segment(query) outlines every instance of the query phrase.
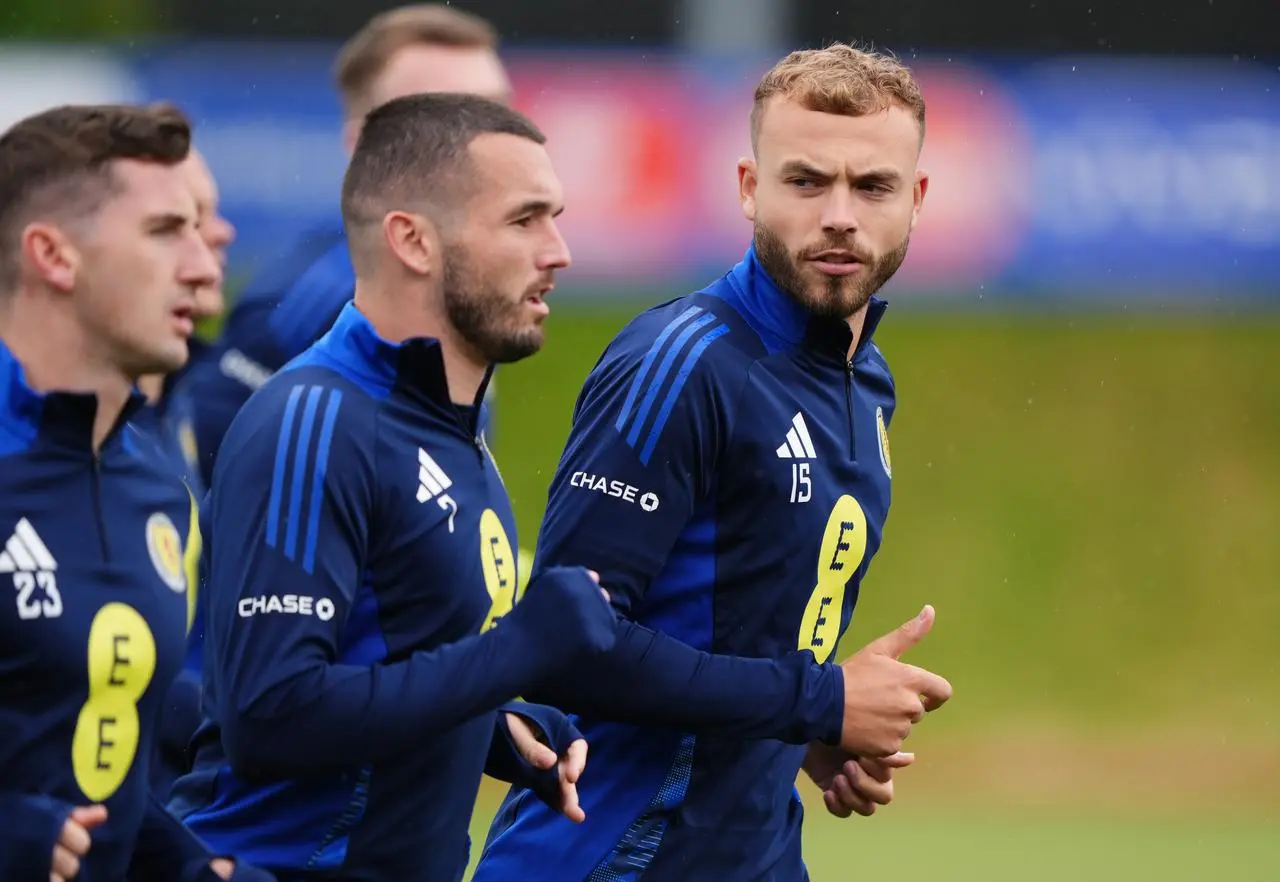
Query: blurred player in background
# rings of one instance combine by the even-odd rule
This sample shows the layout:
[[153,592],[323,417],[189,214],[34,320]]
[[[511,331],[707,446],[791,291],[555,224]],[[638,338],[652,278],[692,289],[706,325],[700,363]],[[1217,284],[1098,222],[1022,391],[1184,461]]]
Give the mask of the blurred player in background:
[[[178,382],[208,347],[195,336],[189,339],[190,357],[185,367],[166,375],[152,375],[141,378],[137,386],[147,399],[147,405],[136,412],[130,420],[130,429],[141,433],[140,443],[157,444],[160,454],[184,480],[197,500],[203,500],[205,490],[197,459],[194,426],[195,403],[190,399],[189,391]],[[166,799],[173,781],[189,769],[187,746],[200,721],[200,678],[203,638],[204,599],[197,590],[188,597],[195,603],[184,666],[169,691],[157,736],[157,753],[151,775],[156,794]],[[219,189],[202,155],[193,147],[180,167],[196,204],[197,228],[202,239],[217,261],[219,272],[216,278],[197,288],[191,316],[196,324],[220,317],[224,308],[223,286],[227,249],[236,236],[233,225],[219,213]]]
[[[197,404],[196,437],[204,480],[209,482],[223,436],[234,416],[256,387],[322,336],[353,294],[355,278],[342,225],[338,219],[331,226],[312,232],[294,247],[276,263],[265,268],[236,300],[215,353],[196,367],[186,383]],[[418,4],[390,10],[371,19],[342,49],[335,63],[335,78],[346,116],[341,136],[347,152],[352,151],[367,112],[390,99],[410,94],[433,92],[471,93],[506,102],[510,96],[510,83],[497,53],[498,37],[491,25],[482,19],[441,4]]]
[[[286,880],[318,878],[367,882],[457,882],[468,862],[467,830],[482,772],[526,784],[572,820],[582,820],[574,784],[584,764],[586,746],[560,713],[510,701],[541,679],[564,676],[614,644],[616,619],[590,572],[570,566],[544,572],[533,599],[516,603],[515,519],[498,471],[478,432],[479,406],[494,365],[529,357],[541,347],[546,295],[571,258],[554,222],[564,199],[539,132],[527,119],[500,103],[457,94],[405,96],[370,112],[346,174],[341,201],[357,279],[354,297],[325,336],[254,393],[228,429],[208,503],[209,597],[204,684],[208,721],[196,736],[196,768],[174,786],[173,810],[205,841],[265,865]],[[525,717],[537,725],[550,748],[540,744]]]
[[[925,102],[910,72],[892,59],[838,45],[786,57],[758,83],[751,120],[754,157],[739,164],[741,209],[754,224],[754,243],[741,263],[704,290],[646,311],[616,336],[585,382],[564,454],[552,485],[527,602],[537,596],[537,572],[570,560],[596,569],[622,615],[701,649],[787,661],[795,652],[827,664],[850,621],[860,583],[879,545],[891,498],[888,429],[895,407],[894,381],[872,338],[886,305],[873,296],[902,264],[928,184],[917,163],[924,131]],[[892,771],[913,758],[898,752],[912,725],[951,695],[947,681],[896,659],[931,629],[934,611],[927,606],[918,617],[855,654],[843,665],[844,700],[836,679],[812,697],[832,722],[812,746],[698,730],[705,706],[741,687],[708,682],[705,670],[672,681],[666,651],[624,655],[628,643],[573,678],[525,693],[578,714],[593,757],[580,785],[587,823],[572,829],[515,787],[495,820],[476,882],[514,879],[565,882],[619,880],[799,880],[807,878],[801,854],[801,804],[794,783],[803,765],[834,814],[869,813],[892,797]],[[776,705],[779,691],[760,688],[756,703]],[[601,484],[634,488],[627,494],[599,492]]]
[[172,108],[59,107],[20,121],[0,138],[0,532],[0,575],[14,587],[0,612],[0,877],[9,882],[126,882],[270,878],[209,853],[153,796],[147,776],[163,697],[183,661],[195,559],[201,552],[194,499],[171,467],[130,444],[122,428],[144,401],[133,389],[142,376],[178,371],[187,360],[197,291],[215,282],[220,268],[196,231],[196,208],[181,165],[189,152],[189,123]]

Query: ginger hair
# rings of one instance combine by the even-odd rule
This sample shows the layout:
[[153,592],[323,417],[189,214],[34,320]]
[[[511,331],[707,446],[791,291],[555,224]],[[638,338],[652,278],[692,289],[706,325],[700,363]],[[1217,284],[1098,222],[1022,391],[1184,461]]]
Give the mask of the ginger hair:
[[756,146],[762,120],[769,103],[774,98],[789,99],[812,111],[850,116],[863,116],[881,112],[896,104],[911,112],[918,124],[922,142],[924,136],[926,108],[923,95],[911,71],[891,55],[863,50],[844,43],[835,43],[821,49],[799,50],[787,55],[762,77],[756,88],[751,116],[751,134],[753,150]]

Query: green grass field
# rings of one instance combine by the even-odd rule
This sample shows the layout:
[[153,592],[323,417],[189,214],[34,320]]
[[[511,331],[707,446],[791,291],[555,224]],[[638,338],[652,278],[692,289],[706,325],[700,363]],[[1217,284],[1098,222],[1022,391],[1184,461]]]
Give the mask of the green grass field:
[[[869,880],[892,882],[1214,882],[1273,882],[1280,877],[1280,826],[1273,820],[1207,817],[1156,821],[1100,815],[943,810],[913,807],[904,800],[871,818],[836,819],[822,813],[820,804],[806,819],[804,845],[807,865],[813,882],[851,882]],[[473,822],[473,841],[481,843],[496,802],[485,792]]]
[[[895,496],[884,548],[871,569],[844,651],[856,648],[931,601],[939,611],[937,629],[911,659],[947,675],[956,687],[955,701],[920,727],[909,743],[921,760],[900,779],[898,803],[873,819],[830,820],[817,803],[807,824],[806,849],[815,882],[876,878],[914,880],[1280,880],[1280,318],[1235,320],[892,315],[877,336],[898,378],[899,410],[892,426]],[[552,318],[545,352],[500,374],[497,449],[526,546],[532,543],[576,393],[604,343],[633,310],[582,312],[562,307]],[[498,793],[486,787],[475,815],[481,839]]]

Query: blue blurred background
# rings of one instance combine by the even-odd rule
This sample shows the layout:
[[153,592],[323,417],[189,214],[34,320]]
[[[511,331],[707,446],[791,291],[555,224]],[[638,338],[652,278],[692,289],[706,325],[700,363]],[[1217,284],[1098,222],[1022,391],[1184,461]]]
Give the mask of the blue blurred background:
[[[576,260],[556,292],[546,352],[501,372],[496,447],[517,508],[523,544],[531,545],[578,386],[609,336],[639,308],[700,286],[740,257],[751,231],[737,209],[734,162],[749,149],[747,117],[754,80],[787,50],[841,38],[893,50],[916,70],[928,102],[929,197],[905,267],[885,290],[893,305],[878,337],[898,378],[900,406],[892,428],[896,489],[885,542],[842,650],[848,652],[932,601],[940,619],[917,659],[953,679],[957,699],[912,736],[920,762],[900,778],[898,802],[872,819],[830,820],[812,799],[805,843],[814,880],[1280,880],[1280,253],[1280,8],[1272,1],[923,0],[901,4],[804,0],[478,0],[453,4],[490,18],[501,31],[519,106],[543,127],[569,199],[562,226]],[[0,127],[55,102],[172,99],[189,112],[239,236],[231,252],[233,282],[290,246],[302,230],[334,221],[344,160],[330,69],[338,44],[385,4],[368,0],[6,0],[0,18]],[[486,785],[474,821],[480,836],[499,792]]]

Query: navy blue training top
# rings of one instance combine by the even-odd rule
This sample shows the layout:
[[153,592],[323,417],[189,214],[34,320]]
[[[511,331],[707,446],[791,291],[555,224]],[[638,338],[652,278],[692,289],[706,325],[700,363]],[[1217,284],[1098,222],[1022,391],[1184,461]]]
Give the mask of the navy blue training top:
[[[705,289],[642,313],[612,340],[584,384],[541,528],[534,571],[570,560],[598,570],[615,601],[636,625],[705,652],[791,663],[796,652],[827,671],[837,644],[850,621],[861,581],[878,547],[889,506],[891,465],[887,432],[895,407],[894,379],[872,337],[886,306],[873,298],[856,349],[847,323],[814,319],[768,277],[751,250],[739,265]],[[535,697],[578,713],[591,755],[579,788],[587,822],[577,827],[556,816],[519,787],[512,789],[493,825],[475,882],[521,879],[531,882],[669,882],[707,879],[796,881],[807,878],[801,857],[801,806],[795,786],[808,738],[839,739],[841,679],[811,688],[807,701],[827,719],[781,736],[759,725],[724,726],[756,705],[784,719],[795,689],[745,667],[712,676],[720,657],[707,656],[676,678],[670,674],[673,652],[630,653],[621,641],[614,660]],[[712,719],[706,708],[719,702],[722,719]]]
[[254,393],[227,431],[207,504],[208,596],[204,677],[205,722],[196,736],[195,769],[175,784],[171,807],[203,840],[287,878],[449,881],[459,878],[468,861],[468,823],[495,726],[495,708],[520,692],[518,672],[532,668],[534,651],[505,626],[517,593],[516,529],[502,480],[476,425],[476,409],[451,403],[438,341],[418,338],[396,346],[384,341],[352,303],[323,338]]
[[194,610],[194,574],[201,547],[194,500],[170,464],[121,429],[144,401],[136,394],[96,454],[91,443],[98,399],[93,394],[35,392],[28,384],[22,367],[4,345],[0,343],[0,574],[8,600],[0,606],[0,819],[0,877],[9,882],[47,882],[54,843],[71,808],[102,802],[110,815],[105,825],[92,832],[92,845],[77,879],[87,882],[138,882],[198,878],[211,856],[151,795],[148,773],[165,696],[182,664],[187,629]]

